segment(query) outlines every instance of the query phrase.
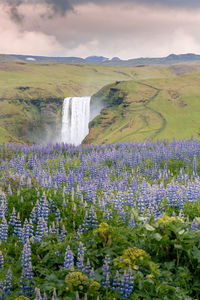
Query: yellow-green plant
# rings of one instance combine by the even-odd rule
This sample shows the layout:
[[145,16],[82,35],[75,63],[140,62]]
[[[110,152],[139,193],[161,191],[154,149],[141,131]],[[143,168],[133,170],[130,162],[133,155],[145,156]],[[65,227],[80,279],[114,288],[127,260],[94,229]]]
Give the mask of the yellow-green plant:
[[67,289],[70,290],[75,291],[79,290],[82,291],[86,289],[88,289],[90,283],[89,279],[86,275],[81,272],[72,272],[66,276],[65,281],[67,285]]
[[87,275],[86,275],[81,272],[72,272],[66,276],[65,281],[67,286],[67,290],[71,291],[71,292],[75,291],[79,291],[81,293],[86,293],[93,294],[100,289],[100,284],[96,281],[92,279],[90,281]]
[[112,245],[112,237],[109,226],[107,223],[101,223],[97,229],[95,231],[94,229],[94,234],[97,234],[102,241],[104,247],[111,247]]
[[101,286],[100,283],[92,279],[91,278],[90,286],[89,284],[88,294],[91,294],[89,295],[94,294],[100,289]]
[[120,268],[127,269],[130,267],[135,270],[140,270],[138,269],[142,266],[145,267],[147,273],[151,272],[150,273],[152,277],[157,276],[159,273],[159,269],[157,265],[152,261],[151,262],[151,257],[142,249],[140,249],[136,247],[125,249],[122,255],[116,259],[115,260],[115,265],[119,267]]
[[171,217],[166,215],[162,215],[164,216],[158,218],[157,221],[160,226],[166,226],[174,222],[176,223],[178,222],[182,222],[183,224],[183,220],[182,220],[177,216],[171,216]]
[[129,248],[125,250],[124,249],[123,255],[115,260],[115,264],[116,264],[120,267],[124,268],[128,268],[130,265],[133,269],[138,270],[140,265],[144,263],[144,261],[148,260],[149,258],[149,257],[143,249],[140,249],[136,247],[132,247],[134,248]]

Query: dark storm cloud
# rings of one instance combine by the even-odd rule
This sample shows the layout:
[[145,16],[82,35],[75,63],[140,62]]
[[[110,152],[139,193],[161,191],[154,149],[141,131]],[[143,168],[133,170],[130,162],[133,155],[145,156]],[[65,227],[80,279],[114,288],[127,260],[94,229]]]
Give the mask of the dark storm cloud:
[[17,22],[21,22],[23,18],[23,17],[18,11],[18,7],[26,1],[24,0],[25,1],[21,0],[1,0],[1,2],[5,5],[9,7],[10,11],[10,13],[13,19]]
[[[52,14],[48,16],[51,17],[55,14],[59,14],[64,16],[67,11],[72,10],[73,10],[73,5],[74,5],[76,1],[70,0],[0,0],[0,5],[1,3],[9,8],[10,13],[12,17],[16,22],[20,22],[23,20],[23,16],[19,11],[19,9],[20,5],[27,4],[25,5],[32,4],[30,5],[39,4],[45,4],[51,7],[52,11]],[[78,0],[77,4],[79,2]]]
[[65,0],[45,0],[43,1],[41,0],[41,3],[45,3],[51,6],[54,12],[56,13],[60,13],[61,15],[65,15],[65,12],[68,10],[72,10],[73,8],[73,2],[75,1]]

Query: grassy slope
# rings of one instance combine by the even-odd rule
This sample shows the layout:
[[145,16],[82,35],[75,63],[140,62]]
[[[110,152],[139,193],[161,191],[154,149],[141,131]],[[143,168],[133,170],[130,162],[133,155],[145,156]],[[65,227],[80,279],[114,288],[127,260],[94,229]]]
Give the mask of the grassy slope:
[[0,65],[0,142],[15,142],[20,140],[16,136],[23,135],[23,128],[27,127],[27,122],[31,124],[32,127],[39,126],[41,120],[39,113],[33,105],[27,105],[27,100],[34,99],[41,99],[44,101],[49,98],[63,98],[69,96],[80,96],[91,95],[96,92],[102,87],[117,80],[126,80],[135,73],[134,68],[126,68],[114,67],[73,65],[50,63],[41,63],[1,62]]
[[147,73],[145,78],[137,76],[128,82],[123,82],[105,87],[97,96],[104,94],[105,98],[109,94],[110,88],[119,89],[119,93],[127,90],[128,94],[122,104],[118,106],[113,106],[103,110],[102,114],[95,119],[92,123],[90,133],[84,142],[93,143],[111,143],[119,141],[145,140],[168,139],[172,140],[174,137],[179,139],[192,137],[196,138],[200,136],[200,123],[199,119],[200,107],[200,65],[196,64],[193,69],[189,68],[190,73],[184,73],[188,70],[185,66],[183,74],[177,75],[171,72],[171,70],[164,69],[163,76],[156,78],[150,78],[152,74]]
[[[58,97],[75,96],[92,94],[105,85],[116,80],[122,80],[126,79],[129,73],[129,68],[110,67],[73,65],[50,63],[23,63],[18,62],[13,63],[0,63],[0,98],[13,99],[20,98],[27,99],[41,97],[45,98],[48,97]],[[23,90],[19,87],[28,87],[27,89]]]
[[158,87],[161,91],[159,97],[155,98],[153,102],[150,105],[151,108],[156,109],[163,115],[166,120],[166,125],[160,133],[155,137],[160,139],[169,138],[170,140],[174,137],[182,139],[183,138],[189,138],[192,136],[197,139],[200,135],[200,88],[199,84],[200,76],[200,72],[188,75],[183,75],[177,78],[168,80],[160,80],[152,81],[151,84]]
[[[40,127],[41,117],[36,107],[32,105],[27,104],[29,99],[40,99],[45,102],[49,98],[63,98],[69,96],[78,96],[91,95],[103,87],[103,94],[108,94],[110,87],[114,87],[127,94],[123,104],[105,109],[100,117],[97,117],[94,122],[89,135],[85,141],[89,143],[141,140],[151,140],[159,138],[187,138],[191,136],[199,137],[200,131],[199,117],[200,105],[200,89],[199,85],[200,75],[200,64],[191,64],[187,66],[175,68],[171,67],[148,66],[140,67],[128,67],[124,68],[87,65],[73,65],[50,63],[42,63],[0,62],[0,143],[5,142],[15,142],[20,140],[16,136],[23,135],[23,128],[27,127],[27,119],[32,127]],[[117,80],[122,82],[113,84]]]

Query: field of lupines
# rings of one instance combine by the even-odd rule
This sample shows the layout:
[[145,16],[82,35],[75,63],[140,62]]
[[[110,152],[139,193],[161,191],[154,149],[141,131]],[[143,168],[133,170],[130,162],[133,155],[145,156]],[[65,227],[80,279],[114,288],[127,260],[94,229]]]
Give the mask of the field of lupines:
[[0,299],[55,299],[92,299],[96,300],[109,299],[200,299],[200,140],[184,140],[186,141],[132,143],[109,145],[95,145],[80,147],[61,144],[43,146],[39,145],[27,146],[5,145],[0,146]]

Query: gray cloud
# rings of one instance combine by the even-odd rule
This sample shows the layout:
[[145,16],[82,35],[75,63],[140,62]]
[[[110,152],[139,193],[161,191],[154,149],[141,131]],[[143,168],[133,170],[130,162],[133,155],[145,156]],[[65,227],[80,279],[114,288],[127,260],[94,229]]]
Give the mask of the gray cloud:
[[22,5],[30,5],[45,4],[49,6],[52,10],[52,12],[47,14],[48,17],[52,17],[57,14],[64,16],[68,10],[73,10],[73,5],[74,5],[76,1],[70,0],[0,0],[0,3],[7,7],[9,9],[12,19],[17,22],[22,22],[23,18],[23,14],[19,12],[19,7]]
[[68,10],[72,10],[77,6],[75,5],[82,4],[91,3],[101,6],[99,5],[128,4],[141,4],[150,6],[153,5],[159,5],[169,7],[174,7],[185,8],[185,7],[193,9],[194,8],[200,8],[200,0],[122,0],[124,1],[118,0],[1,0],[0,2],[9,7],[10,8],[10,12],[14,20],[18,22],[22,21],[23,15],[19,13],[18,9],[20,5],[25,4],[45,4],[51,7],[52,11],[51,17],[57,14],[64,16]]
[[73,10],[73,2],[75,1],[65,0],[45,0],[43,1],[41,0],[41,3],[45,2],[46,4],[50,5],[55,13],[58,13],[64,16],[65,15],[66,11],[71,10]]
[[122,0],[29,0],[0,0],[0,34],[4,42],[0,44],[0,53],[16,53],[71,56],[77,56],[102,55],[108,57],[118,56],[125,59],[142,56],[164,56],[173,53],[200,52],[200,37],[199,33],[200,21],[200,2],[193,0],[188,1],[182,0]]

